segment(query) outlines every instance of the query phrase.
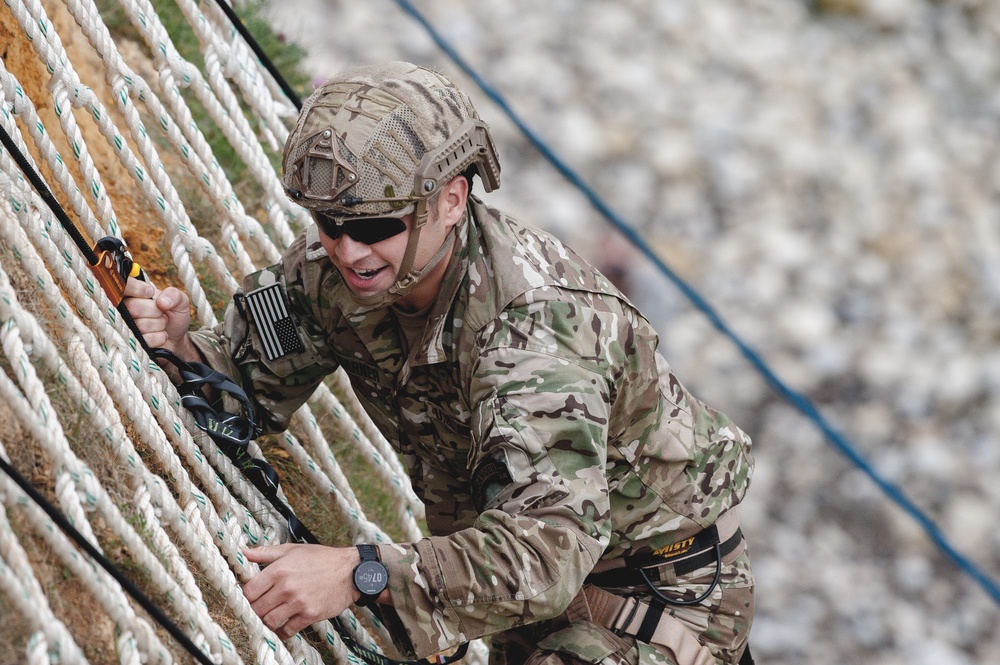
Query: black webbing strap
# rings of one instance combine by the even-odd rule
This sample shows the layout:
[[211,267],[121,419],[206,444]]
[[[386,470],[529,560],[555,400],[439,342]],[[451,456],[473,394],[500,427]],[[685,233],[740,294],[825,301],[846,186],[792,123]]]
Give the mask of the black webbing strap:
[[649,644],[654,635],[667,605],[661,599],[654,597],[648,604],[648,608],[645,614],[638,630],[635,635],[635,638],[640,641]]
[[[253,419],[253,406],[242,387],[226,375],[202,363],[185,361],[164,348],[150,349],[150,357],[167,362],[178,370],[181,380],[177,387],[183,405],[192,415],[197,426],[208,434],[221,450],[285,520],[292,538],[299,543],[319,544],[319,540],[306,528],[279,494],[279,476],[269,463],[262,459],[253,457],[249,451],[249,444],[260,432]],[[223,411],[212,404],[204,392],[205,387],[231,395],[240,403],[247,415],[241,416]]]
[[457,661],[464,657],[468,648],[468,643],[464,643],[457,648],[454,654],[447,656],[440,655],[430,658],[415,660],[398,660],[392,659],[376,651],[361,646],[347,631],[341,621],[337,619],[332,621],[334,627],[341,639],[349,649],[353,653],[370,665],[448,665]]
[[[185,361],[166,349],[161,348],[150,349],[150,357],[156,360],[163,360],[174,366],[178,370],[181,380],[177,387],[182,399],[182,404],[191,412],[200,428],[211,434],[216,441],[244,447],[260,433],[252,418],[253,407],[242,387],[226,375],[202,363]],[[228,393],[240,403],[247,415],[241,416],[218,410],[208,400],[202,389],[208,386],[216,391]],[[243,467],[243,462],[237,459],[238,466]]]

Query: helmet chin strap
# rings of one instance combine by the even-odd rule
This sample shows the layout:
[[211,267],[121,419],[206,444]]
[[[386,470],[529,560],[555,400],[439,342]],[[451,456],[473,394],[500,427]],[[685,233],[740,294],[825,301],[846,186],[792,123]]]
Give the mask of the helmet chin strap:
[[389,289],[371,296],[361,296],[348,289],[349,297],[360,306],[381,308],[389,306],[409,293],[416,284],[442,261],[455,241],[457,225],[451,229],[441,246],[424,267],[418,270],[412,270],[421,231],[428,219],[427,200],[423,199],[417,203],[413,228],[408,239],[408,243],[397,276],[397,280]]

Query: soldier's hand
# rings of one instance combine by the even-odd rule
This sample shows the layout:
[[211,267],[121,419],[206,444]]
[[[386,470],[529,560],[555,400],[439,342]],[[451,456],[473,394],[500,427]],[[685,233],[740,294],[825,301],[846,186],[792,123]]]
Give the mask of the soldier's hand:
[[359,598],[360,594],[353,586],[353,569],[361,561],[357,548],[339,548],[305,544],[286,544],[242,550],[249,561],[268,565],[242,589],[253,610],[281,639],[287,639],[306,627],[318,621],[339,615]]
[[187,337],[187,333],[191,322],[189,297],[182,291],[172,286],[160,291],[150,283],[130,278],[126,284],[124,292],[124,302],[149,346],[155,348],[166,348],[181,358],[188,361],[200,361],[200,355]]

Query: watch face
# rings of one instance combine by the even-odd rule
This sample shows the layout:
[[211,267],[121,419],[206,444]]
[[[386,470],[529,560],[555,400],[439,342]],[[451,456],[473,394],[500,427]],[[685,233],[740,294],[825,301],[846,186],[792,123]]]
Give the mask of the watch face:
[[363,561],[356,568],[354,574],[354,582],[356,587],[362,594],[372,596],[380,594],[386,588],[388,577],[386,569],[384,565],[377,561]]

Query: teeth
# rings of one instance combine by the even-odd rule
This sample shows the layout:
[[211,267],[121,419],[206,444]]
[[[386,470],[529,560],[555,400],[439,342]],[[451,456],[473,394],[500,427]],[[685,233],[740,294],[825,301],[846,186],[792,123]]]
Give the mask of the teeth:
[[360,277],[364,279],[369,279],[373,277],[378,273],[380,269],[375,269],[373,270],[355,270],[354,272]]

